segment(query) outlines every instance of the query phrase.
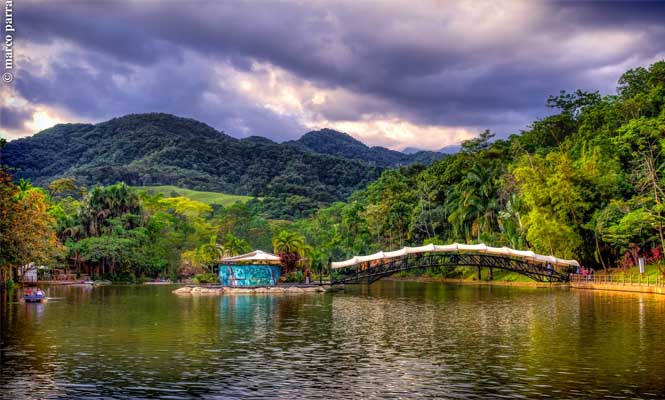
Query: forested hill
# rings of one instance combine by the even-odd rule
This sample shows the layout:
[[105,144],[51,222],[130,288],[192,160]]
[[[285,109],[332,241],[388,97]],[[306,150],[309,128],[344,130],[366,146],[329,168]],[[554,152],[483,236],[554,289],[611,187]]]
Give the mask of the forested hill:
[[367,162],[382,167],[391,167],[404,166],[416,163],[429,164],[444,157],[441,153],[429,151],[419,151],[409,154],[388,149],[380,146],[370,147],[347,134],[330,129],[323,129],[307,133],[297,140],[283,143],[303,150],[323,154],[339,156],[350,159],[354,159]]
[[13,168],[16,178],[29,178],[34,184],[43,185],[58,177],[73,177],[82,185],[107,184],[123,181],[130,185],[172,185],[192,189],[267,197],[273,202],[292,205],[278,209],[291,208],[295,217],[336,200],[344,199],[354,191],[364,187],[379,176],[380,168],[359,161],[306,151],[293,146],[277,144],[264,138],[235,139],[197,121],[166,114],[138,114],[117,118],[98,124],[60,124],[30,137],[9,142],[2,151],[3,163]]

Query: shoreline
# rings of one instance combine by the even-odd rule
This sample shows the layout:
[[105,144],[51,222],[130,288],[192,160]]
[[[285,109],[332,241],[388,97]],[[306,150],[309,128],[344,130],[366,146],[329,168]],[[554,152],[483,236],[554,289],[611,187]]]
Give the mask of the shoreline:
[[574,289],[617,292],[632,293],[640,293],[660,295],[665,295],[665,286],[645,285],[641,284],[639,285],[608,283],[578,282],[570,282],[570,287]]
[[181,296],[219,295],[252,295],[275,294],[292,294],[315,293],[323,293],[332,290],[330,285],[291,286],[279,287],[281,286],[267,287],[233,287],[211,286],[187,285],[174,290],[171,293]]
[[[417,277],[387,277],[383,280],[394,281],[430,283],[442,283],[464,285],[502,286],[545,288],[568,288],[582,290],[655,294],[656,295],[665,295],[665,285],[652,285],[631,283],[577,282],[558,283],[509,281],[495,280],[491,281],[485,280],[475,280],[459,278]],[[184,296],[199,295],[215,295],[236,294],[240,295],[257,294],[286,294],[319,293],[343,290],[343,286],[333,287],[329,285],[298,285],[288,286],[235,288],[231,287],[211,286],[166,282],[148,282],[140,284],[136,283],[127,285],[147,286],[158,285],[167,285],[180,286],[171,293]],[[98,286],[88,283],[83,283],[76,281],[43,281],[37,283],[46,286]]]
[[495,281],[481,281],[456,278],[440,278],[418,277],[408,277],[404,278],[400,277],[392,277],[384,279],[394,281],[405,281],[429,283],[443,283],[473,285],[512,286],[522,287],[553,288],[568,288],[580,290],[606,291],[610,292],[641,293],[659,295],[665,295],[665,286],[644,285],[632,284],[613,284],[603,283],[581,282],[555,283],[527,282]]
[[570,283],[555,283],[535,282],[537,281],[529,282],[503,281],[498,280],[488,281],[482,281],[459,278],[443,278],[421,277],[391,277],[383,279],[394,281],[405,281],[431,283],[451,283],[456,284],[479,285],[506,286],[533,287],[569,287]]

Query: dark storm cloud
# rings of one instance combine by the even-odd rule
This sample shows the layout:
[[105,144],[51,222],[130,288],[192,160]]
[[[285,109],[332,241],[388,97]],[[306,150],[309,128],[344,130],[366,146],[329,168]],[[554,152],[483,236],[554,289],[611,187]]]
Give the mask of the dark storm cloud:
[[[665,3],[630,5],[619,3],[557,3],[537,4],[539,9],[514,20],[499,20],[495,28],[483,31],[488,16],[462,23],[470,11],[453,3],[405,4],[370,2],[343,3],[231,2],[216,3],[136,2],[75,2],[23,3],[18,4],[25,40],[54,45],[63,40],[73,44],[78,51],[51,64],[46,75],[25,71],[16,84],[22,95],[34,103],[56,104],[85,117],[96,119],[132,112],[163,111],[195,117],[233,134],[261,134],[281,139],[301,133],[304,128],[289,116],[280,115],[239,98],[233,90],[220,86],[210,64],[225,63],[240,71],[251,71],[252,61],[267,62],[326,89],[342,88],[359,96],[341,105],[313,107],[324,118],[352,120],[364,113],[396,115],[417,124],[495,128],[503,135],[516,131],[548,111],[543,106],[548,95],[576,89],[611,91],[617,76],[592,78],[590,70],[627,63],[632,67],[663,52]],[[625,49],[602,48],[592,54],[577,51],[578,47],[609,30],[639,37],[628,42]],[[511,3],[485,13],[500,12]]]
[[84,48],[113,55],[119,59],[141,64],[148,64],[160,61],[166,56],[171,56],[179,54],[179,49],[170,47],[157,37],[146,37],[147,32],[141,29],[141,18],[132,15],[132,6],[119,2],[49,2],[17,3],[24,27],[19,33],[20,37],[39,43],[52,43],[60,39],[69,40]]
[[588,25],[608,27],[609,28],[624,24],[647,24],[662,25],[665,14],[665,4],[661,1],[631,1],[627,2],[611,1],[604,1],[585,2],[581,1],[562,1],[556,3],[558,8],[563,12],[569,12],[569,15],[576,19],[576,22],[584,23]]
[[19,130],[24,128],[24,124],[31,119],[33,111],[29,108],[13,107],[0,107],[0,130],[4,129]]
[[54,104],[72,111],[84,118],[94,120],[105,119],[134,112],[150,112],[155,111],[171,113],[176,115],[195,118],[237,136],[278,133],[285,138],[293,138],[296,132],[302,132],[305,128],[293,121],[238,98],[237,94],[217,85],[215,73],[204,59],[192,56],[186,65],[167,63],[158,63],[148,68],[140,66],[128,67],[108,56],[83,52],[75,54],[66,52],[65,61],[51,65],[47,75],[39,75],[27,69],[21,72],[16,82],[16,88],[23,98],[35,104]]

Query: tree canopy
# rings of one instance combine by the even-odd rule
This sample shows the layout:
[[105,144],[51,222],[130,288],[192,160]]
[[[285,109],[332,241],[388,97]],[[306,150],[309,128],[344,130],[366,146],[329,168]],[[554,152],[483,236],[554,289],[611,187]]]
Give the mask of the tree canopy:
[[[579,260],[585,265],[599,268],[632,265],[641,255],[658,262],[665,239],[665,61],[627,71],[619,80],[616,95],[601,96],[598,92],[562,92],[546,101],[555,113],[534,122],[528,130],[499,141],[489,130],[462,144],[462,151],[425,166],[416,164],[382,171],[366,164],[299,150],[291,144],[287,153],[251,163],[229,158],[214,159],[216,169],[225,168],[226,176],[213,178],[215,188],[235,187],[255,194],[256,184],[265,188],[267,196],[225,206],[213,206],[182,196],[168,197],[132,188],[115,180],[142,181],[147,176],[125,170],[120,175],[108,174],[124,157],[121,149],[138,152],[132,139],[116,136],[109,128],[137,127],[133,119],[120,119],[110,124],[60,126],[45,135],[52,138],[85,137],[92,131],[108,133],[115,142],[112,155],[84,153],[89,170],[81,182],[76,175],[39,182],[49,189],[41,189],[20,176],[14,179],[3,169],[0,175],[0,266],[4,271],[31,262],[52,262],[118,279],[130,279],[142,276],[175,276],[184,268],[207,270],[223,257],[258,249],[278,252],[288,273],[312,263],[426,243],[481,242],[495,246],[507,246]],[[177,154],[167,149],[160,149],[173,163],[161,172],[206,186],[211,182],[199,175],[171,168],[175,165],[204,165],[207,150],[226,137],[206,126],[160,117],[151,121],[158,127],[177,131],[185,126],[198,130],[195,135],[183,135],[196,152]],[[21,146],[35,146],[33,150],[50,158],[51,145],[26,140]],[[268,150],[269,143],[259,140],[246,140],[259,153]],[[53,176],[55,165],[32,171],[37,177]],[[108,186],[86,185],[98,172]],[[151,126],[136,134],[152,136],[160,130]],[[133,165],[140,169],[150,165],[139,162]],[[351,150],[357,145],[344,138]]]

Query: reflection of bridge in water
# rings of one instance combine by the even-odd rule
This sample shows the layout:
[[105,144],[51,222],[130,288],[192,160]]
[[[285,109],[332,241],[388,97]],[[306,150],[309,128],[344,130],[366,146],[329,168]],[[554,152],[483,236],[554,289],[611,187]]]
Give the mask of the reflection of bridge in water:
[[331,283],[336,284],[372,283],[380,279],[402,271],[415,270],[434,267],[451,268],[461,266],[478,267],[478,279],[480,279],[481,268],[489,268],[491,280],[494,268],[519,273],[539,282],[568,282],[570,273],[580,266],[577,261],[561,259],[551,256],[538,255],[531,251],[521,251],[504,247],[500,248],[490,247],[483,244],[469,245],[455,243],[450,245],[429,245],[418,247],[406,247],[400,250],[388,252],[380,252],[365,256],[356,256],[348,260],[339,262],[334,262],[330,265],[334,271]]

